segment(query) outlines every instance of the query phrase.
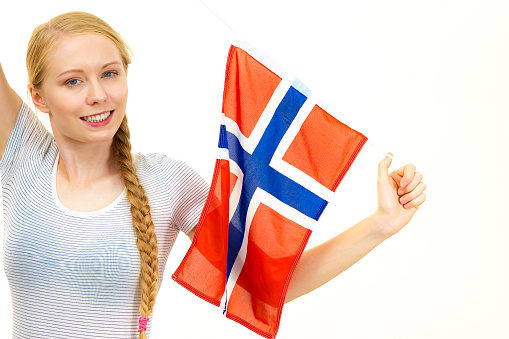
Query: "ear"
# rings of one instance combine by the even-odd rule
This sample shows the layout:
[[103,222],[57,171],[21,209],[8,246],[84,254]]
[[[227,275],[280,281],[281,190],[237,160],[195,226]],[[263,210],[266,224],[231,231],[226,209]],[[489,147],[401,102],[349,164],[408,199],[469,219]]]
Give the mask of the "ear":
[[36,89],[33,84],[29,84],[28,87],[31,96],[35,106],[42,112],[45,113],[50,113],[50,111],[44,100],[40,90]]

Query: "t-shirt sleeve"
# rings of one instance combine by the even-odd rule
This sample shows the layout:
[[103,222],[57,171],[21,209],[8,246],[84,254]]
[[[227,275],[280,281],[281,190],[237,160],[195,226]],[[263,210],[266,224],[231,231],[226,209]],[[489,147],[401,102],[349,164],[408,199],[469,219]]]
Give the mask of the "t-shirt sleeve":
[[184,162],[178,161],[178,174],[174,174],[177,176],[170,179],[175,182],[171,186],[175,192],[170,193],[175,195],[172,199],[176,199],[175,204],[175,208],[173,216],[173,223],[182,231],[187,234],[197,225],[199,220],[208,195],[209,186],[206,182],[197,172]]
[[2,173],[2,182],[5,183],[11,179],[16,169],[20,167],[24,160],[34,155],[44,153],[48,151],[53,140],[52,136],[25,102],[23,103],[19,112],[17,119],[9,137],[4,154],[0,162],[0,170]]

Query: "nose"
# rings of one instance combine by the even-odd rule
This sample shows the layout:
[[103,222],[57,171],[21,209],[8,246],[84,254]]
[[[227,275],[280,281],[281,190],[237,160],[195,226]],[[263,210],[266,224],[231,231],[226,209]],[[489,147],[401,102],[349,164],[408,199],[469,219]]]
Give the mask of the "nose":
[[94,81],[89,81],[88,85],[87,104],[91,105],[104,102],[107,98],[108,97],[106,92],[104,88],[100,82],[96,80]]

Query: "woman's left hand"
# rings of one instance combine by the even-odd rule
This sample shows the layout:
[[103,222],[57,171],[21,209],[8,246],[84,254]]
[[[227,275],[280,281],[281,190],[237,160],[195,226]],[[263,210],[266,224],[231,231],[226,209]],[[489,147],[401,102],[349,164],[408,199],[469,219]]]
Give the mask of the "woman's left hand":
[[424,193],[426,186],[422,181],[423,177],[422,174],[416,171],[416,167],[412,164],[408,164],[388,174],[388,169],[392,162],[391,158],[387,157],[379,163],[378,170],[378,208],[375,214],[382,220],[379,231],[386,236],[392,236],[401,230],[411,219],[421,204],[425,201],[426,197]]

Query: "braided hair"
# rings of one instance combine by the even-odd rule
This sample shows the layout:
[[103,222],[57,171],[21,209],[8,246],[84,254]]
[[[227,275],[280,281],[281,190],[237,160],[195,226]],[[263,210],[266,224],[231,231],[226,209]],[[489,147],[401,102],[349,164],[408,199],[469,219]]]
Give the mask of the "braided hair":
[[[121,124],[115,135],[112,147],[118,161],[127,191],[127,197],[131,204],[131,210],[133,221],[137,236],[137,245],[139,249],[141,257],[141,302],[139,308],[140,313],[142,317],[150,317],[154,306],[157,293],[158,275],[158,269],[159,265],[157,241],[148,203],[148,200],[136,174],[131,151],[130,134],[127,122],[127,118],[125,115]],[[140,339],[145,339],[145,331],[140,331]]]

